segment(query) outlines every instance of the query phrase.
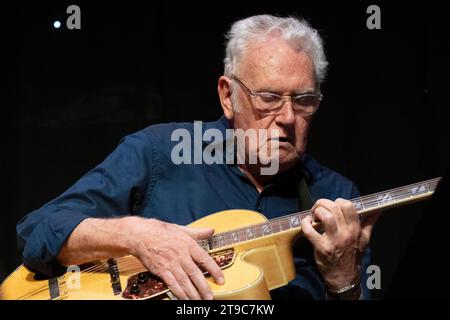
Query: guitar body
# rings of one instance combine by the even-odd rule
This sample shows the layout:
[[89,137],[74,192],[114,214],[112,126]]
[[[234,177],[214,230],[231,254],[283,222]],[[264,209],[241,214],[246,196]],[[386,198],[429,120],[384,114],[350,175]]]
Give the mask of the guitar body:
[[[60,277],[49,279],[41,279],[35,274],[23,265],[18,268],[2,283],[0,295],[4,299],[66,299],[85,300],[90,299],[101,300],[164,299],[168,297],[168,290],[162,282],[147,272],[137,259],[131,256],[98,261],[79,267],[79,271],[69,272]],[[285,231],[241,242],[233,245],[223,246],[210,252],[222,268],[225,276],[225,285],[216,285],[211,277],[206,275],[207,280],[213,292],[216,299],[270,299],[270,290],[283,286],[293,279],[295,275],[295,269],[292,253],[292,242],[299,233],[299,228]],[[247,226],[264,223],[268,220],[258,212],[246,210],[226,210],[207,216],[189,225],[191,227],[213,227],[216,234],[238,229]],[[138,287],[134,289],[133,284]]]
[[[189,227],[213,227],[216,233],[208,240],[198,241],[222,269],[225,277],[225,285],[218,285],[205,273],[206,278],[216,299],[270,299],[270,291],[283,286],[296,277],[292,251],[292,244],[301,231],[301,220],[312,213],[308,210],[273,219],[269,221],[260,213],[247,210],[226,210],[207,216],[192,223]],[[165,299],[173,297],[163,282],[146,270],[139,260],[132,256],[127,256],[92,262],[81,266],[71,266],[66,274],[56,278],[43,279],[22,265],[7,278],[0,287],[0,299],[21,299],[37,300],[50,299],[99,300],[103,299],[112,300]],[[433,194],[440,178],[436,178],[351,200],[360,216],[427,199]],[[311,226],[319,228],[320,222],[314,221]]]

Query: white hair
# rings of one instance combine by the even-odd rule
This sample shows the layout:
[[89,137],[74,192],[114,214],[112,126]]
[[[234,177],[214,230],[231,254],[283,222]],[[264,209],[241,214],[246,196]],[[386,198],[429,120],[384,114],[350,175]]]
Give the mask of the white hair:
[[316,79],[319,84],[323,82],[326,76],[326,71],[328,63],[325,56],[322,40],[318,32],[309,25],[308,22],[292,17],[283,18],[270,15],[256,15],[236,22],[232,25],[229,31],[226,35],[226,50],[224,62],[224,71],[225,75],[230,75],[236,73],[240,60],[245,53],[245,51],[250,44],[260,43],[265,41],[270,37],[279,37],[285,40],[296,50],[305,52],[310,58],[314,64]]

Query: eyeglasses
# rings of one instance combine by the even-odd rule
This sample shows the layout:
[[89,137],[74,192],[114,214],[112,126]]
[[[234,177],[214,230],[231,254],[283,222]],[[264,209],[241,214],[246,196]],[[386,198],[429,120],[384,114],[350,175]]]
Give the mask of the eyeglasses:
[[230,78],[240,84],[247,92],[252,99],[254,109],[263,116],[274,115],[278,113],[282,108],[285,101],[290,101],[292,104],[294,112],[304,116],[310,116],[316,112],[323,97],[322,93],[305,93],[292,96],[286,95],[281,95],[270,92],[253,92],[239,79],[235,76],[231,74]]

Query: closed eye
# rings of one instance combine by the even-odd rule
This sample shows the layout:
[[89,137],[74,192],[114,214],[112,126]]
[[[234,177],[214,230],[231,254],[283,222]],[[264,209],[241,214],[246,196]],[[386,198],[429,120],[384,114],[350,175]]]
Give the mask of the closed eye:
[[313,94],[309,95],[305,95],[294,97],[293,101],[294,101],[295,104],[303,106],[313,106],[317,105],[320,101],[320,98],[317,96]]
[[265,93],[257,93],[257,94],[263,102],[267,103],[276,102],[280,100],[280,96],[275,94],[269,93],[263,92]]

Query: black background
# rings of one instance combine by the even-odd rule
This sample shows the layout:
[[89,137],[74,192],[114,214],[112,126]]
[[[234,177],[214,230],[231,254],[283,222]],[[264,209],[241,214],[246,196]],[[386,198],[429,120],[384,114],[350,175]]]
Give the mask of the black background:
[[[251,2],[235,1],[202,3],[196,2],[98,1],[55,1],[23,2],[4,12],[12,20],[6,27],[7,38],[3,41],[9,59],[4,59],[5,97],[2,104],[2,189],[0,281],[21,262],[15,243],[15,225],[21,217],[63,192],[83,174],[105,158],[123,136],[154,123],[174,121],[215,120],[221,115],[216,86],[223,69],[224,34],[232,22],[250,15],[262,13],[299,15],[307,19],[323,36],[330,65],[329,76],[322,88],[325,98],[310,133],[309,150],[318,160],[356,182],[363,195],[442,175],[450,162],[449,122],[450,28],[444,2],[432,1],[422,2],[291,1]],[[432,280],[449,284],[444,267],[445,250],[427,250],[446,247],[448,238],[432,238],[431,234],[444,233],[449,209],[433,210],[425,202],[387,211],[380,219],[373,233],[373,263],[381,267],[383,288],[374,292],[376,298],[439,297],[436,292],[417,292],[417,283],[429,283],[431,274],[443,274]],[[66,9],[71,3],[81,6],[81,30],[69,30],[65,27]],[[366,28],[367,6],[377,3],[381,9],[381,31]],[[430,211],[435,222],[422,229],[423,222],[431,220]],[[52,27],[55,20],[63,22],[60,30]]]

